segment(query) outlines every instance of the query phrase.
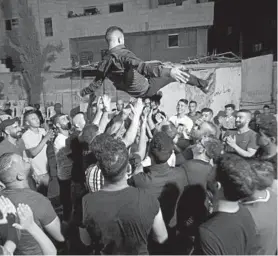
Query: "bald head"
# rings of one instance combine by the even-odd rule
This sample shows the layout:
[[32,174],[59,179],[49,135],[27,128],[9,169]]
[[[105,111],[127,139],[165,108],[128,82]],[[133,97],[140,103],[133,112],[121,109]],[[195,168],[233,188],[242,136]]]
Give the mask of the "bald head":
[[216,136],[217,132],[217,129],[215,125],[211,122],[203,121],[205,122],[197,123],[196,123],[192,130],[191,135],[194,140],[196,140],[200,139],[205,136]]
[[73,122],[73,124],[76,130],[80,132],[82,132],[82,131],[84,128],[86,124],[85,116],[84,113],[79,113],[75,115],[72,120]]
[[123,30],[119,27],[115,26],[112,26],[108,28],[105,35],[105,38],[109,46],[109,50],[110,49],[117,46],[117,45],[121,45],[124,44],[124,34]]
[[30,170],[30,164],[24,161],[22,157],[14,153],[4,153],[0,158],[0,179],[6,187],[13,183],[22,181],[26,181]]

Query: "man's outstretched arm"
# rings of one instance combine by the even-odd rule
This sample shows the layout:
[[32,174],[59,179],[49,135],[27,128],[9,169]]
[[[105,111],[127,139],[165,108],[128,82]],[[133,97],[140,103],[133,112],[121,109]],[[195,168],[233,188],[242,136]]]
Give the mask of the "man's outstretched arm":
[[94,93],[97,89],[101,87],[106,77],[112,63],[112,59],[111,58],[107,56],[104,60],[99,63],[96,76],[89,86],[81,90],[80,95],[82,97],[86,96],[86,95]]

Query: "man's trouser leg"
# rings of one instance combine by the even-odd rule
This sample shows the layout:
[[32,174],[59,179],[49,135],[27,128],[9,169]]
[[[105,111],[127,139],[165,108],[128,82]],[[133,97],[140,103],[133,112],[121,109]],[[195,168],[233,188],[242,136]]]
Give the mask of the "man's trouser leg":
[[72,211],[71,192],[71,181],[70,179],[66,180],[62,180],[58,179],[59,184],[60,188],[60,200],[63,207],[63,220],[67,222],[70,220],[71,215]]
[[[160,77],[158,78],[150,78],[149,81],[149,88],[145,95],[144,94],[143,98],[149,98],[156,94],[158,91],[170,83],[175,82],[177,81],[171,77]],[[195,86],[199,88],[203,88],[207,86],[208,85],[208,81],[198,78],[195,76],[191,74],[190,73],[189,81],[186,83],[192,86]]]

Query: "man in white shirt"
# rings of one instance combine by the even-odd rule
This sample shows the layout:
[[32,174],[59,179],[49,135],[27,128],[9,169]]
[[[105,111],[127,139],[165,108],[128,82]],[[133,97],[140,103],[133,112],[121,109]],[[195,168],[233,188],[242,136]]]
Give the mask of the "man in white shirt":
[[176,111],[177,109],[177,115],[171,117],[168,121],[172,122],[177,128],[180,124],[184,126],[184,138],[188,140],[190,139],[189,134],[191,131],[193,126],[193,122],[191,118],[187,116],[186,111],[187,113],[187,109],[188,101],[184,99],[180,99],[177,104]]
[[56,116],[54,121],[54,125],[58,130],[58,134],[54,141],[54,150],[56,158],[57,166],[57,175],[60,188],[60,200],[63,207],[63,221],[68,222],[71,216],[72,209],[71,194],[71,179],[72,161],[68,158],[68,154],[69,150],[66,146],[66,141],[69,137],[69,131],[71,128],[71,123],[67,115],[60,114]]
[[55,133],[51,130],[46,133],[45,129],[40,128],[40,121],[38,116],[34,110],[30,110],[25,113],[25,121],[28,129],[22,136],[25,146],[27,155],[30,160],[33,171],[33,176],[36,181],[38,185],[37,190],[41,193],[46,196],[48,191],[49,177],[47,166],[47,156],[46,154],[47,142],[53,138]]

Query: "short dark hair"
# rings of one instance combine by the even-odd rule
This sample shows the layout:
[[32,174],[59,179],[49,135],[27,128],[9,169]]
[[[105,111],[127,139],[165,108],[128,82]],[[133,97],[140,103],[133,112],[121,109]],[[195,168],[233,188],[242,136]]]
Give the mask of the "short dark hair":
[[235,109],[236,108],[234,104],[228,104],[224,106],[226,107],[224,108],[232,108],[234,111]]
[[264,105],[263,108],[267,108],[270,109],[270,106],[268,105]]
[[260,125],[259,127],[259,131],[264,133],[267,137],[271,138],[275,137],[273,138],[277,139],[277,124],[273,124],[271,125]]
[[154,159],[157,164],[166,163],[170,157],[173,151],[174,147],[173,139],[164,132],[157,132],[152,139],[150,143],[150,153],[154,158]]
[[23,117],[24,123],[28,117],[33,114],[36,114],[39,119],[39,117],[37,111],[38,110],[31,109],[33,110],[29,110],[24,113]]
[[161,130],[161,132],[165,132],[167,135],[173,139],[174,139],[177,134],[177,129],[173,123],[171,122],[169,122],[169,124],[162,125]]
[[186,105],[188,105],[188,100],[186,99],[181,99],[177,102],[182,102]]
[[248,162],[236,154],[226,153],[220,159],[217,165],[217,179],[222,185],[225,198],[229,201],[236,201],[252,196],[255,189],[255,176]]
[[206,150],[206,154],[209,158],[215,160],[213,161],[217,162],[221,156],[224,149],[223,143],[218,139],[213,136],[207,136],[203,143]]
[[262,161],[255,159],[249,159],[247,160],[251,167],[255,175],[255,181],[256,189],[261,190],[263,190],[271,186],[274,180],[275,173],[274,170],[272,163],[266,161]]
[[249,115],[251,119],[252,113],[250,110],[246,109],[241,109],[236,112],[238,113],[244,113]]
[[128,151],[124,143],[120,139],[115,139],[111,136],[107,134],[102,134],[97,136],[93,141],[92,151],[95,156],[99,166],[105,179],[113,183],[118,181],[122,179],[126,172],[127,167],[129,162],[129,158]]
[[0,156],[0,182],[1,180],[4,184],[4,185],[13,181],[13,176],[12,178],[10,171],[12,166],[13,160],[13,155],[14,157],[15,153],[4,153],[4,154]]
[[208,108],[203,108],[201,111],[201,113],[211,113],[213,115],[214,114],[212,109]]
[[81,137],[83,141],[89,144],[91,144],[91,143],[93,140],[97,135],[99,128],[97,125],[93,124],[86,124],[82,132],[82,133]]
[[116,26],[112,26],[110,27],[106,30],[105,37],[106,41],[109,42],[112,40],[112,34],[117,31],[123,34],[124,34],[123,28],[122,30],[120,27]]
[[189,104],[193,103],[197,105],[197,102],[195,100],[191,100],[189,103]]

